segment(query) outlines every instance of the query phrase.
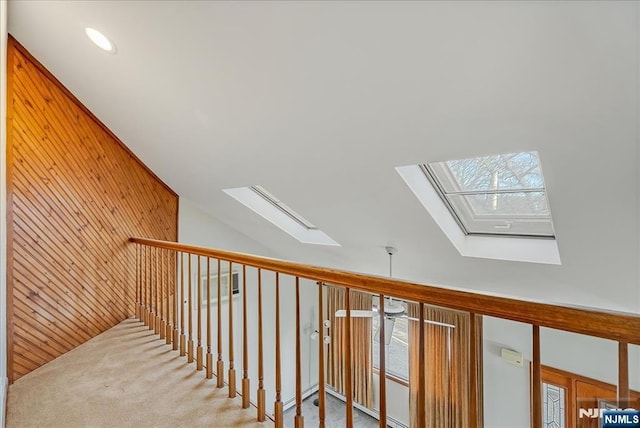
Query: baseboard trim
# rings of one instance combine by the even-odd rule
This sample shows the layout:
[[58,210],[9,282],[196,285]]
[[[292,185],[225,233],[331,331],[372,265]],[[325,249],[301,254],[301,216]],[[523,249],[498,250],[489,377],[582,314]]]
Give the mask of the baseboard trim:
[[[318,385],[314,385],[303,391],[302,396],[302,401],[303,401],[307,398],[313,394],[318,391]],[[284,405],[284,411],[286,411],[291,408],[295,406],[296,402],[296,400],[295,395],[294,397],[287,401]]]
[[[380,418],[378,409],[370,409],[354,401],[353,403],[353,407],[375,419],[379,420]],[[388,415],[387,416],[387,426],[393,428],[408,428],[408,426]],[[325,392],[340,400],[346,403],[346,397],[327,385]]]

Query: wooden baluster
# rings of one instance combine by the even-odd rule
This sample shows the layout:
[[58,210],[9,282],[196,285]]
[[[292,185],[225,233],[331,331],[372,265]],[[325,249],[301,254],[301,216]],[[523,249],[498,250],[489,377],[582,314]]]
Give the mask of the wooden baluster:
[[140,278],[140,264],[139,245],[135,244],[136,257],[135,258],[136,280],[136,294],[135,313],[135,317],[139,319],[140,311],[140,285],[141,287]]
[[166,288],[164,271],[165,269],[164,256],[165,250],[160,249],[159,260],[159,311],[159,323],[158,327],[160,339],[164,339],[166,331],[166,321],[165,317],[164,308],[165,288]]
[[138,243],[139,259],[139,270],[140,292],[140,298],[138,312],[138,319],[142,322],[144,318],[144,285],[145,287],[144,278],[144,270],[143,251],[143,247]]
[[180,260],[181,258],[180,267],[180,300],[179,304],[180,310],[180,356],[186,356],[186,342],[185,331],[184,322],[185,324],[184,315],[184,271],[185,253],[180,253]]
[[469,358],[469,428],[478,428],[478,351],[477,347],[478,337],[478,328],[477,315],[474,313],[470,313],[470,339],[469,348],[470,349]]
[[179,349],[179,338],[178,315],[178,301],[179,297],[178,290],[179,283],[177,279],[177,272],[179,260],[179,253],[175,252],[174,262],[173,267],[174,265],[172,280],[175,285],[173,288],[173,313],[173,334],[172,338],[173,348],[174,351]]
[[250,382],[248,374],[248,341],[247,318],[247,301],[246,278],[246,265],[243,265],[243,289],[242,293],[243,305],[243,367],[242,390],[242,408],[248,408],[250,405]]
[[139,298],[136,316],[141,322],[143,319],[143,273],[143,255],[142,251],[143,249],[140,244],[136,244],[137,271],[138,275],[139,287]]
[[165,339],[166,327],[166,314],[164,308],[165,308],[166,280],[165,250],[161,248],[160,253],[160,266],[159,295],[160,299],[159,304],[159,311],[161,322],[160,321],[159,331],[160,339]]
[[379,424],[380,428],[387,428],[386,390],[386,358],[385,354],[386,348],[385,344],[386,344],[385,320],[384,295],[380,294],[379,299],[378,311],[379,315]]
[[210,258],[207,257],[207,275],[206,284],[207,288],[206,295],[207,304],[206,317],[206,328],[207,342],[206,365],[206,378],[210,380],[213,376],[213,356],[211,352],[212,345],[211,320],[211,296],[210,290],[211,286],[210,281]]
[[201,267],[201,258],[198,254],[197,259],[197,300],[196,304],[197,312],[197,337],[196,360],[196,370],[203,370],[203,359],[202,336],[202,320],[201,313],[202,299],[201,286],[202,282]]
[[171,288],[171,264],[170,262],[171,258],[170,251],[166,250],[166,256],[165,279],[166,284],[165,290],[166,294],[165,303],[165,316],[166,320],[165,327],[166,344],[170,345],[172,341],[172,334],[173,328],[171,322],[170,304],[171,300],[170,294]]
[[275,357],[276,361],[275,378],[276,387],[275,396],[274,410],[275,428],[283,428],[283,403],[281,400],[281,365],[280,317],[279,290],[279,273],[275,272],[275,279],[276,283],[275,288],[275,302],[276,306],[275,317],[275,337],[276,341],[275,346]]
[[221,303],[221,272],[220,270],[221,262],[222,261],[218,260],[218,267],[217,290],[217,370],[216,368],[217,383],[216,384],[217,388],[224,388],[224,363],[222,357],[222,321],[221,312],[222,308]]
[[161,318],[159,309],[160,298],[159,294],[161,291],[161,286],[160,282],[161,278],[161,258],[159,255],[160,249],[156,248],[155,255],[155,261],[154,265],[155,269],[155,276],[154,274],[155,282],[154,292],[155,296],[155,305],[154,309],[155,319],[154,333],[159,335],[161,328]]
[[295,282],[296,316],[295,324],[296,332],[296,344],[295,342],[296,350],[296,414],[294,420],[295,428],[304,428],[304,418],[302,414],[302,391],[301,368],[301,356],[300,323],[300,302],[299,281],[299,277],[296,277]]
[[229,365],[228,376],[229,398],[236,398],[236,371],[234,365],[234,353],[233,330],[233,278],[232,263],[230,260],[229,265],[229,275],[228,292],[229,298],[228,302],[229,306],[228,312],[229,316],[229,324],[228,328],[229,340]]
[[257,408],[257,420],[262,423],[265,419],[266,413],[265,403],[266,399],[264,387],[264,377],[263,354],[263,337],[262,314],[262,296],[261,273],[261,269],[258,267],[258,371]]
[[345,363],[345,385],[346,407],[346,424],[347,428],[353,428],[353,417],[352,366],[351,344],[352,340],[351,335],[351,319],[350,296],[350,289],[345,287],[345,307],[346,311],[344,335]]
[[532,384],[531,392],[532,390],[532,428],[542,428],[542,418],[543,414],[542,401],[542,391],[541,366],[540,327],[537,325],[533,325],[533,339]]
[[194,350],[193,329],[193,325],[192,290],[193,289],[192,282],[192,256],[190,253],[188,256],[188,337],[189,335],[188,342],[187,362],[191,364],[194,360]]
[[149,329],[155,331],[156,326],[155,305],[156,271],[156,262],[155,253],[158,249],[151,247],[150,250],[150,291],[151,295],[150,306],[150,320]]
[[629,380],[628,346],[628,344],[624,342],[619,342],[618,365],[618,378],[617,393],[618,407],[621,409],[629,408],[631,401],[630,397]]
[[142,247],[143,251],[143,278],[144,278],[143,282],[144,296],[143,300],[144,310],[143,314],[144,318],[143,321],[145,326],[148,326],[148,320],[149,298],[149,294],[148,290],[149,286],[149,277],[148,272],[149,268],[148,257],[148,250],[147,252],[148,247],[146,245]]
[[419,361],[418,374],[419,378],[418,383],[418,404],[417,413],[418,427],[426,427],[426,389],[425,344],[424,307],[424,303],[419,303],[419,344],[418,355]]
[[323,297],[323,286],[322,282],[317,282],[318,288],[318,302],[319,312],[318,327],[319,331],[318,344],[319,365],[318,384],[318,410],[319,428],[325,428],[325,365],[324,320]]
[[141,246],[141,272],[142,282],[141,286],[142,296],[140,320],[146,325],[146,297],[147,299],[146,290],[147,285],[146,270],[146,255],[145,246]]
[[146,270],[145,274],[146,276],[147,302],[145,324],[150,330],[153,329],[151,321],[152,295],[152,289],[153,277],[152,273],[151,252],[151,248],[147,246],[145,253],[145,264]]

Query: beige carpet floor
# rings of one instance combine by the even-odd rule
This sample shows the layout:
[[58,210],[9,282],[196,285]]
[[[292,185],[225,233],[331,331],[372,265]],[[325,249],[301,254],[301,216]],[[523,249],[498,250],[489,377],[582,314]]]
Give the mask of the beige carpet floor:
[[136,319],[129,319],[15,382],[9,389],[6,427],[82,428],[87,427],[141,428],[152,427],[262,427],[273,426],[272,422],[259,423],[255,421],[256,408],[241,409],[241,398],[228,399],[226,389],[215,388],[215,378],[207,380],[203,371],[197,372],[194,364],[187,364],[186,358],[180,356]]

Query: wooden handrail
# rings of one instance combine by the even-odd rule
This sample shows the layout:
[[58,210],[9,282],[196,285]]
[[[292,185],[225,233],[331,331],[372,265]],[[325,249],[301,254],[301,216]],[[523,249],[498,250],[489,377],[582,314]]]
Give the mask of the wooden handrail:
[[637,314],[522,300],[509,297],[427,285],[393,279],[295,263],[268,258],[165,241],[141,238],[130,238],[131,242],[155,247],[175,250],[220,259],[303,278],[344,286],[356,290],[382,294],[399,298],[490,316],[561,330],[634,344],[640,344],[640,315]]

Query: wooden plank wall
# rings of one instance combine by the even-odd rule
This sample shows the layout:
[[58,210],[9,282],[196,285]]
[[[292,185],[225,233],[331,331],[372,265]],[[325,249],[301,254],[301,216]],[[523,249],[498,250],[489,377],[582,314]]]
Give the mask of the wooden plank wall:
[[10,37],[8,53],[8,281],[8,374],[12,382],[134,314],[136,267],[136,249],[127,241],[130,236],[143,236],[177,241],[178,197],[145,166],[65,88],[15,40]]

